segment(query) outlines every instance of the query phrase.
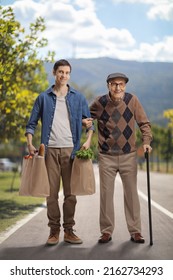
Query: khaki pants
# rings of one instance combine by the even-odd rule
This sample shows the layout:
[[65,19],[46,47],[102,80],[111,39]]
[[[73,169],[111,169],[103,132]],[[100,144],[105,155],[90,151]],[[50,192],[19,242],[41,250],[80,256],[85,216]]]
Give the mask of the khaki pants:
[[58,201],[59,195],[61,178],[62,178],[63,192],[64,196],[63,209],[63,228],[69,228],[73,227],[75,223],[74,218],[76,202],[76,198],[73,194],[71,196],[70,183],[72,164],[72,160],[70,159],[72,148],[48,148],[46,155],[46,165],[49,179],[50,187],[50,195],[47,199],[47,214],[49,221],[48,226],[55,229],[59,229],[61,225],[60,222],[61,215]]
[[114,223],[114,183],[118,171],[122,181],[124,193],[124,206],[125,214],[128,230],[130,234],[138,232],[141,233],[141,228],[140,207],[138,194],[137,189],[137,170],[136,151],[131,153],[122,155],[113,155],[99,154],[99,162],[100,184],[100,227],[101,233],[106,232],[112,234],[115,226]]

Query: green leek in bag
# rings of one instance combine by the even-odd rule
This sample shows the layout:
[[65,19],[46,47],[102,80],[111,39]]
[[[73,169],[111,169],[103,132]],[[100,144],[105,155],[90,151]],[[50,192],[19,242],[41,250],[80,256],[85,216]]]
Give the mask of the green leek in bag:
[[81,149],[76,152],[76,157],[82,159],[92,159],[94,155],[92,150],[90,148],[88,149]]

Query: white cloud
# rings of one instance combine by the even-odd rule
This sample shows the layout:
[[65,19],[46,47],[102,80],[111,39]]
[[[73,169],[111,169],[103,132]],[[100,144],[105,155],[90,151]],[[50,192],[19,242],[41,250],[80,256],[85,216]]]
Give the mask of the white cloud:
[[169,62],[173,62],[173,51],[172,47],[173,43],[173,36],[166,36],[162,42],[157,42],[153,44],[143,43],[141,43],[138,49],[134,49],[131,51],[119,52],[118,56],[119,54],[120,59],[128,60],[147,61],[153,62],[156,61],[164,62],[165,61]]
[[89,0],[81,0],[83,1],[79,0],[75,0],[72,2],[78,6],[83,9],[87,9],[89,11],[93,11],[95,8],[95,1]]
[[49,40],[49,49],[55,51],[58,56],[61,55],[72,56],[75,52],[77,57],[82,56],[87,57],[107,55],[113,54],[112,50],[116,50],[118,48],[130,47],[135,44],[135,40],[127,29],[119,30],[115,28],[105,28],[96,15],[94,3],[92,0],[86,0],[82,1],[76,0],[72,1],[68,0],[58,1],[53,0],[51,1],[40,0],[39,2],[34,2],[33,0],[25,1],[20,0],[15,2],[13,6],[16,16],[20,21],[23,26],[28,26],[30,22],[34,21],[36,17],[41,16],[45,18],[46,30],[43,35]]
[[112,0],[112,2],[116,4],[118,3],[122,3],[141,4],[139,3],[143,4],[148,5],[148,9],[149,9],[147,13],[148,18],[154,20],[158,18],[158,19],[169,20],[167,21],[173,20],[173,1],[171,0],[155,0],[157,1],[149,0]]
[[160,18],[160,19],[169,21],[173,20],[173,3],[169,3],[171,2],[167,3],[164,3],[159,5],[155,5],[152,7],[150,9],[147,14],[150,19],[153,19]]
[[[61,1],[53,0],[41,0],[36,2],[33,0],[18,0],[11,5],[14,9],[17,18],[23,26],[27,29],[30,23],[34,21],[39,15],[45,18],[46,30],[40,35],[48,39],[49,45],[45,50],[46,51],[51,50],[56,52],[56,59],[62,57],[69,58],[74,56],[78,58],[80,57],[87,58],[103,56],[112,57],[123,59],[145,61],[166,61],[173,60],[173,53],[172,49],[173,41],[173,37],[165,37],[162,42],[157,42],[153,44],[142,42],[137,49],[136,44],[136,40],[128,30],[129,29],[106,28],[98,18],[96,12],[95,1],[91,0],[59,0]],[[151,0],[115,0],[118,1],[125,1],[130,3],[134,3],[138,2],[145,3],[152,5],[153,11],[150,8],[150,17],[154,19],[157,15],[157,11],[161,4],[166,4],[167,0],[158,0],[155,6]],[[165,18],[167,13],[165,12]]]

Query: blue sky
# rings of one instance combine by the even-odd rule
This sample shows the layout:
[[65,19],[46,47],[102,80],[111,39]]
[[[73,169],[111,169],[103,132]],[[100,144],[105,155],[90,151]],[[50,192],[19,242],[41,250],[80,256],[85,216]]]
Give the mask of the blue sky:
[[1,6],[9,5],[13,7],[16,17],[21,23],[23,27],[27,30],[29,23],[34,22],[36,17],[41,16],[45,18],[46,30],[42,35],[48,39],[49,45],[44,51],[52,50],[56,52],[56,58],[62,57],[67,58],[91,58],[104,56],[126,60],[147,61],[152,61],[173,62],[173,0],[106,0],[47,0],[0,0]]

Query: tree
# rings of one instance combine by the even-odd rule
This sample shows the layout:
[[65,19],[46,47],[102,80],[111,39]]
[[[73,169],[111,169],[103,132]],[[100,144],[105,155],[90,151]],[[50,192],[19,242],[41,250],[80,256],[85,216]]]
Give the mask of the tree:
[[157,165],[157,170],[159,173],[160,169],[161,155],[161,151],[163,146],[163,142],[165,130],[166,129],[162,127],[157,125],[152,125],[152,131],[153,137],[152,146],[153,150],[152,153],[153,157],[156,161]]
[[38,52],[41,48],[45,47],[48,43],[47,39],[43,38],[40,39],[39,33],[43,32],[45,29],[44,19],[40,17],[33,23],[30,24],[29,34],[25,34],[25,30],[21,27],[20,23],[16,21],[14,13],[11,7],[4,9],[0,5],[0,47],[1,51],[0,56],[0,129],[1,141],[16,140],[21,141],[25,139],[24,134],[25,126],[27,121],[36,96],[48,86],[47,78],[44,66],[44,61],[52,61],[54,57],[54,53],[50,52],[43,58],[38,58]]
[[164,132],[163,143],[162,150],[161,151],[163,159],[166,161],[166,171],[168,174],[169,170],[169,165],[172,159],[173,155],[173,147],[172,132],[170,128],[166,128]]
[[167,118],[169,121],[168,126],[171,128],[173,128],[173,109],[167,109],[169,110],[165,110],[163,114],[165,118]]

